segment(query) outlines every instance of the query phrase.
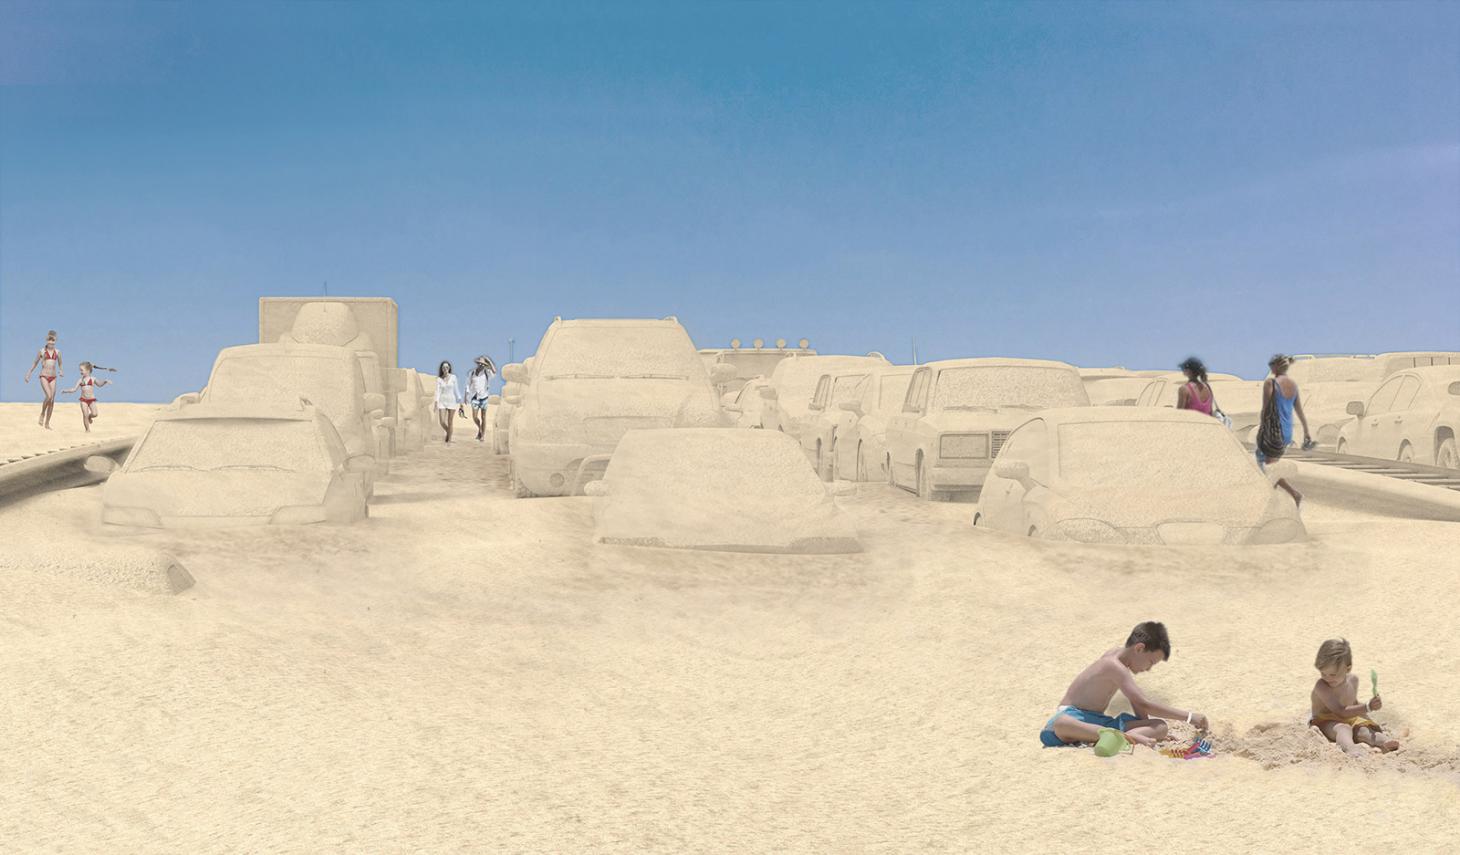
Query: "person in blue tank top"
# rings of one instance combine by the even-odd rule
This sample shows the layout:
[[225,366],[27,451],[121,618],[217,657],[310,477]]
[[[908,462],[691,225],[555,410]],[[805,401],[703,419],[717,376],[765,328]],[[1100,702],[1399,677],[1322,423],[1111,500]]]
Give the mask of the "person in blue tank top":
[[[1304,448],[1312,447],[1311,436],[1296,382],[1286,373],[1293,360],[1288,355],[1276,354],[1269,362],[1271,374],[1263,384],[1262,412],[1258,428],[1256,458],[1261,467],[1282,457],[1293,438],[1293,417],[1295,413],[1303,426]],[[1302,495],[1283,478],[1275,483],[1291,495],[1297,505],[1301,503]]]

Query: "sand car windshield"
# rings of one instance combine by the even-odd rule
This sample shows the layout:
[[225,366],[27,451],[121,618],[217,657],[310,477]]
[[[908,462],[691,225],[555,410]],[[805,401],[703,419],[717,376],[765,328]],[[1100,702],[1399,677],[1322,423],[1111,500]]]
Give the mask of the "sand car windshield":
[[187,471],[231,471],[326,472],[333,466],[313,422],[300,420],[209,419],[156,421],[128,465],[128,472]]
[[831,405],[835,406],[843,402],[860,400],[868,375],[863,373],[858,375],[845,375],[837,378],[833,381]]
[[609,379],[614,378],[679,380],[702,379],[708,381],[702,361],[682,329],[676,326],[640,327],[565,327],[557,332],[543,357],[540,372],[543,379]]
[[339,359],[293,355],[262,355],[226,358],[219,363],[209,384],[207,396],[210,401],[221,403],[270,403],[296,406],[300,397],[306,398],[324,413],[337,418],[352,412],[356,400],[350,379],[344,372],[351,364]]
[[1003,365],[952,368],[941,371],[938,376],[933,398],[933,408],[947,410],[994,410],[1004,408],[1040,409],[1088,405],[1088,399],[1078,373],[1070,369]]
[[717,358],[717,362],[733,365],[736,370],[736,379],[746,380],[761,375],[769,376],[781,360],[792,354],[775,351],[733,351],[720,354]]
[[1120,421],[1065,424],[1058,428],[1059,477],[1067,484],[1084,488],[1106,488],[1122,491],[1141,488],[1178,488],[1198,491],[1239,485],[1262,478],[1253,461],[1234,441],[1229,431],[1214,419],[1209,423]]

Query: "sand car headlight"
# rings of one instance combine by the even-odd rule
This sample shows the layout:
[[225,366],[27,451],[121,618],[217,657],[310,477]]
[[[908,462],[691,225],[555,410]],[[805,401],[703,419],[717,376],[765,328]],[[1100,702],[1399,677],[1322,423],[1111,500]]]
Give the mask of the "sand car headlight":
[[939,456],[945,458],[989,458],[989,435],[985,433],[972,433],[970,434],[945,434],[940,437]]
[[161,524],[160,516],[152,509],[141,507],[131,507],[103,506],[102,523],[160,528]]
[[1255,544],[1268,544],[1285,543],[1303,540],[1307,533],[1299,521],[1289,518],[1278,518],[1270,520],[1253,531],[1249,542]]
[[1101,520],[1090,518],[1073,518],[1060,521],[1056,527],[1059,534],[1070,540],[1083,543],[1127,543],[1127,537],[1117,528]]

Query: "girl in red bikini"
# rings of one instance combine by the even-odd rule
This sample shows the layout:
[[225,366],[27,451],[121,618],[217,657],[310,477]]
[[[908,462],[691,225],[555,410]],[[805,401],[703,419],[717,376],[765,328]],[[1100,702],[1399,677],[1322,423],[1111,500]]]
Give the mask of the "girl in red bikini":
[[39,378],[44,397],[38,424],[50,430],[50,419],[53,412],[58,378],[63,375],[61,355],[56,347],[57,332],[51,329],[48,333],[45,346],[39,351],[30,369],[26,372],[25,383],[30,382],[32,372],[40,365]]
[[89,433],[91,423],[97,416],[95,389],[100,386],[108,385],[111,381],[105,379],[97,380],[92,375],[94,364],[84,361],[79,364],[81,376],[73,387],[63,391],[66,395],[80,390],[81,396],[79,400],[85,429]]

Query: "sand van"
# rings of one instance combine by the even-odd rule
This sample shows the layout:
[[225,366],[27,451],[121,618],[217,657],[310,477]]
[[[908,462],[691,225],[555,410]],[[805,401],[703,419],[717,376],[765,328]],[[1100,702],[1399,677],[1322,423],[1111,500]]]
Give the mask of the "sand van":
[[508,440],[512,488],[517,496],[581,494],[583,483],[601,478],[613,449],[627,430],[678,427],[730,427],[712,383],[732,379],[733,367],[715,366],[710,374],[682,326],[673,317],[662,319],[554,319],[532,358],[521,366],[504,366],[503,380],[520,386],[520,398],[511,417]]

